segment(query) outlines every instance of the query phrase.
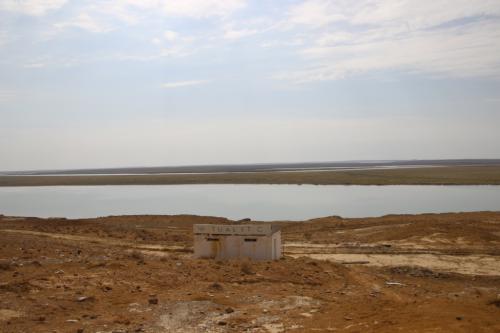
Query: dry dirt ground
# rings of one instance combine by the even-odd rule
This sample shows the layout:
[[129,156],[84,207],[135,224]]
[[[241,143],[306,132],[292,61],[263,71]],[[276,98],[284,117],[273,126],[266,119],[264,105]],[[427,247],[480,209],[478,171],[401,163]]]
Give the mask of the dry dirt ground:
[[281,222],[285,257],[275,262],[192,260],[192,223],[232,223],[224,218],[185,216],[129,216],[79,220],[0,217],[0,332],[107,332],[436,332],[500,332],[500,213],[474,213],[410,215],[363,219],[346,219],[331,217],[301,222]]

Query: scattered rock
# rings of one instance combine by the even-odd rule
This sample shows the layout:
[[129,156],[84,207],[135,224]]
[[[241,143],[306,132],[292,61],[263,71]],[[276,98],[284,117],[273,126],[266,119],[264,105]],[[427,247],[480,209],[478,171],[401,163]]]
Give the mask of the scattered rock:
[[103,286],[101,289],[105,292],[111,291],[112,289],[112,287],[105,285],[107,286]]
[[405,284],[399,282],[393,281],[386,281],[385,284],[391,286],[405,286]]
[[233,311],[235,310],[230,307],[229,307],[225,309],[225,311],[227,314],[231,313],[235,312]]
[[227,325],[227,322],[225,321],[218,321],[217,325],[218,323],[218,325],[223,326]]
[[[285,329],[283,324],[281,323],[266,323],[268,324],[264,324],[263,327],[264,328],[270,333],[278,333],[285,332]],[[289,328],[293,329],[295,328],[291,327]]]
[[149,304],[154,305],[158,304],[158,298],[156,297],[150,297],[148,301]]
[[76,299],[77,302],[94,301],[95,299],[95,297],[91,296],[81,296]]

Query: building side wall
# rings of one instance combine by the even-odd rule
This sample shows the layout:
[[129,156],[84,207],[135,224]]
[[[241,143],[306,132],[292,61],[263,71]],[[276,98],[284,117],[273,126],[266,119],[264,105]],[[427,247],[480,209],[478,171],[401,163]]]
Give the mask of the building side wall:
[[281,258],[282,256],[282,250],[281,235],[281,231],[276,231],[272,236],[273,242],[272,247],[273,245],[273,260],[277,260]]

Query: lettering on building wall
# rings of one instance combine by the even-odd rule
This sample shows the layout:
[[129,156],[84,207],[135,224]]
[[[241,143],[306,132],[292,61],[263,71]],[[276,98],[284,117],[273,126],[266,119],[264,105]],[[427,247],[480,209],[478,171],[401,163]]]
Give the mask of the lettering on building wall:
[[199,234],[224,235],[270,235],[272,232],[270,225],[221,225],[203,224],[193,225],[194,234]]

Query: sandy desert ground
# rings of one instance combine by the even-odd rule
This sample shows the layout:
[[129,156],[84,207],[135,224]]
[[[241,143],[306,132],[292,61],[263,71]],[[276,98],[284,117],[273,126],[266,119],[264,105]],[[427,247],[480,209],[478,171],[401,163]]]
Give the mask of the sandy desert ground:
[[192,259],[192,225],[196,223],[233,223],[225,218],[188,216],[124,216],[79,220],[27,218],[0,216],[0,332],[70,332],[74,333],[163,332],[500,332],[500,212],[411,215],[392,215],[379,218],[347,219],[329,217],[301,222],[277,222],[282,226],[285,258],[276,262],[226,261]]

